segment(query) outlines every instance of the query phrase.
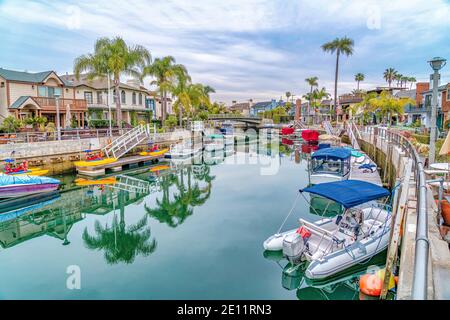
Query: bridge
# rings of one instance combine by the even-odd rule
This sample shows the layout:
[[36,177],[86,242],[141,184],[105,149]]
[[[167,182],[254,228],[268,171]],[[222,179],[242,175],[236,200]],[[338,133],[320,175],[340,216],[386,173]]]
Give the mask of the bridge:
[[262,122],[262,118],[258,116],[243,115],[237,114],[212,114],[208,116],[208,120],[226,120],[242,122],[253,124],[259,124]]

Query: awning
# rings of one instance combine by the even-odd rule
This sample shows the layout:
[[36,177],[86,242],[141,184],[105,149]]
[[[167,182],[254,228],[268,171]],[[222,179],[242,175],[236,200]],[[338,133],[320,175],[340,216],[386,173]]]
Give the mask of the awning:
[[390,195],[390,192],[386,189],[365,181],[355,180],[345,180],[343,181],[323,183],[298,190],[301,192],[307,192],[321,196],[341,204],[346,208],[350,208],[367,202],[385,197]]
[[345,148],[341,148],[331,147],[332,148],[327,148],[321,149],[315,152],[312,156],[313,159],[324,159],[339,160],[343,160],[347,159],[351,157],[351,152],[350,150]]

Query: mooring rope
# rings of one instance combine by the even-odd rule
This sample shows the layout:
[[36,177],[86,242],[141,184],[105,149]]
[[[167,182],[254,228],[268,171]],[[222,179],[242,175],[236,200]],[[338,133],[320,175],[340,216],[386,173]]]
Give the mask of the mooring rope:
[[300,195],[300,191],[297,195],[296,199],[294,201],[293,205],[288,214],[285,218],[283,222],[277,232],[277,234],[280,233],[281,230],[289,217],[292,213],[295,208],[297,202]]

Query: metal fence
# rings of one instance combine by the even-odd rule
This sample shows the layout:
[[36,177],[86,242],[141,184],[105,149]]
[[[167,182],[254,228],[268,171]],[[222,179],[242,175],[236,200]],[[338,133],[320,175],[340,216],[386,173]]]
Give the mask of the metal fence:
[[428,228],[428,214],[426,180],[423,161],[415,148],[407,138],[398,133],[386,128],[374,127],[364,127],[363,130],[370,135],[372,142],[372,137],[382,138],[388,143],[400,148],[405,154],[413,160],[413,171],[416,185],[415,188],[415,193],[417,201],[417,225],[415,239],[415,250],[414,265],[413,282],[411,298],[415,300],[427,300],[428,265],[429,251]]

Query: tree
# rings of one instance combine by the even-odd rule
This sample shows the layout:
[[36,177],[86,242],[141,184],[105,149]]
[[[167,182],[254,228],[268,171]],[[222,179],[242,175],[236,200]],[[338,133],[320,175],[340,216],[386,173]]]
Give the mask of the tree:
[[147,65],[143,68],[142,77],[151,76],[155,78],[155,80],[151,82],[152,85],[156,85],[161,96],[162,102],[162,120],[163,124],[166,119],[167,113],[167,94],[173,87],[178,75],[182,74],[184,72],[187,74],[186,68],[180,64],[176,64],[175,58],[171,56],[167,56],[162,58],[156,58],[151,64]]
[[413,83],[415,83],[417,81],[415,77],[409,77],[408,80],[410,83],[410,90],[412,87]]
[[176,82],[169,87],[171,94],[177,97],[176,101],[173,104],[174,110],[179,116],[179,124],[182,128],[182,113],[183,109],[187,112],[191,107],[191,103],[190,98],[188,92],[188,87],[190,86],[191,78],[188,74],[186,69],[184,67],[180,67],[175,70]]
[[22,127],[23,123],[18,119],[17,119],[13,116],[9,116],[5,118],[4,119],[2,125],[2,130],[8,133],[11,133],[16,132]]
[[388,81],[389,88],[391,88],[391,84],[393,80],[394,81],[397,74],[397,71],[393,68],[388,68],[384,71],[383,76],[387,83]]
[[291,92],[287,91],[285,94],[285,95],[287,99],[286,101],[288,102],[290,97],[292,96]]
[[135,78],[141,78],[140,70],[151,61],[151,56],[148,50],[139,45],[132,46],[128,46],[121,37],[117,37],[110,39],[105,37],[97,40],[94,49],[94,53],[80,56],[74,60],[74,72],[77,79],[79,79],[81,73],[88,72],[88,79],[92,80],[97,77],[104,78],[111,74],[113,77],[113,83],[116,94],[116,119],[120,129],[122,125],[121,103],[119,95],[120,89],[120,77],[122,74],[131,76]]
[[170,129],[172,129],[176,126],[177,122],[177,120],[176,116],[170,115],[169,116],[164,122],[164,125]]
[[347,57],[353,54],[354,41],[346,36],[342,38],[337,38],[330,42],[326,43],[322,45],[322,50],[326,52],[335,53],[336,51],[336,62],[335,75],[334,98],[334,105],[335,117],[337,121],[337,92],[338,82],[339,64],[339,60],[340,54],[345,54]]
[[310,115],[311,101],[312,94],[313,90],[313,88],[318,86],[318,77],[314,76],[313,77],[307,78],[305,80],[310,87],[310,90],[309,95],[305,95],[304,98],[309,101],[308,106],[308,116]]
[[363,82],[365,78],[364,74],[360,73],[357,73],[355,76],[355,80],[357,83],[357,89],[359,92],[359,85],[362,80]]
[[399,73],[397,73],[394,78],[396,78],[394,79],[398,82],[396,83],[397,87],[401,86],[403,77],[403,75]]

